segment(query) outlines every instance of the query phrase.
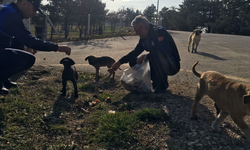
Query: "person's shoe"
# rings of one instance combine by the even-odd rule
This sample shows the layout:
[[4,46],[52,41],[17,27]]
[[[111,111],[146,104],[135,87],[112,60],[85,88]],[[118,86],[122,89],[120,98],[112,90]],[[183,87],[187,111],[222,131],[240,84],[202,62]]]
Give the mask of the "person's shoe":
[[165,93],[166,91],[166,86],[161,84],[162,85],[158,85],[155,89],[155,93]]
[[14,82],[12,82],[8,80],[4,81],[3,82],[4,87],[8,89],[13,88],[19,87],[18,86],[18,84]]
[[8,88],[7,90],[5,87],[2,87],[0,90],[0,94],[3,95],[9,94]]
[[155,93],[159,94],[162,93],[166,93],[167,92],[166,88],[156,88]]

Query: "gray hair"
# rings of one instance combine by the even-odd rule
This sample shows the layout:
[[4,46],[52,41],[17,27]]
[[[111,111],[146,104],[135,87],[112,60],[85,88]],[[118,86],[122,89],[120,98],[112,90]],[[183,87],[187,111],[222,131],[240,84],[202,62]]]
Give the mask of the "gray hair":
[[134,26],[139,27],[143,26],[147,29],[149,29],[149,25],[150,23],[147,19],[147,18],[141,15],[137,15],[139,16],[136,16],[134,20],[131,22],[131,26]]

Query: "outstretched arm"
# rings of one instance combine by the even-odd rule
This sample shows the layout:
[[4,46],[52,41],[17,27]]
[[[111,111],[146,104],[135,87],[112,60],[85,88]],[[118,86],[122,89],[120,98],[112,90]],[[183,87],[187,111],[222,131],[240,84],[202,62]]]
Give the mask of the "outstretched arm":
[[111,69],[116,70],[121,66],[121,65],[120,61],[115,62],[112,66]]

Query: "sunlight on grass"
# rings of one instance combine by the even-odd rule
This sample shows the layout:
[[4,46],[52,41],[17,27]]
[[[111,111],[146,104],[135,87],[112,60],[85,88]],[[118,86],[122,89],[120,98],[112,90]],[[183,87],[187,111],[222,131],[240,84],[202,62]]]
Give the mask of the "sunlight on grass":
[[[160,121],[166,119],[165,114],[156,109],[139,109],[130,103],[125,103],[124,100],[131,99],[131,95],[125,99],[129,92],[124,90],[120,90],[121,85],[119,81],[111,82],[104,76],[100,78],[100,82],[98,86],[93,81],[94,73],[89,73],[79,72],[80,80],[78,84],[79,98],[75,99],[70,96],[60,97],[60,91],[62,87],[61,82],[61,74],[54,73],[48,75],[53,76],[52,80],[45,83],[41,82],[26,80],[20,82],[24,82],[21,87],[10,89],[10,94],[6,96],[0,96],[0,149],[64,149],[80,149],[85,149],[84,146],[88,149],[101,149],[111,147],[115,149],[129,149],[134,146],[140,149],[145,149],[138,144],[140,136],[137,131],[140,127],[147,125],[147,121]],[[101,101],[98,105],[90,106],[88,103],[97,99]],[[72,84],[68,84],[67,89],[67,93],[72,93],[73,89]],[[80,107],[76,102],[80,100],[84,102],[84,106]],[[108,96],[113,100],[108,103],[104,101]],[[146,98],[135,95],[139,101]],[[110,110],[114,111],[114,114],[108,114]],[[41,70],[40,75],[47,71]]]
[[130,142],[134,142],[137,141],[137,136],[133,131],[134,129],[138,127],[138,125],[139,121],[134,118],[136,117],[133,117],[133,114],[129,114],[124,112],[120,113],[110,114],[103,115],[100,119],[98,127],[95,133],[96,135],[96,142],[98,142],[103,143],[106,147],[110,146],[122,148],[128,148]]
[[141,121],[152,122],[164,120],[167,120],[168,118],[167,114],[165,114],[163,110],[161,110],[153,108],[146,108],[139,110],[136,114],[136,115]]

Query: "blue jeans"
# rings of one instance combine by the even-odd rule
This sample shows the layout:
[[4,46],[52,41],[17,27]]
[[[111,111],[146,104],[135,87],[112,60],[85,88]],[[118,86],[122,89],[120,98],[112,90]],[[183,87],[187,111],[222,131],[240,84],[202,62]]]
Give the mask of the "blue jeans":
[[28,69],[33,66],[35,62],[35,58],[34,55],[30,54],[30,53],[23,50],[16,49],[10,48],[6,48],[4,49],[0,49],[0,87],[2,82],[6,80],[12,76],[23,71]]

